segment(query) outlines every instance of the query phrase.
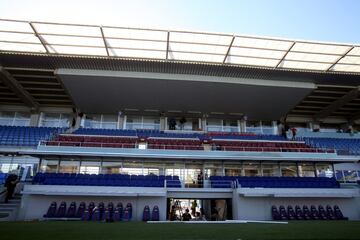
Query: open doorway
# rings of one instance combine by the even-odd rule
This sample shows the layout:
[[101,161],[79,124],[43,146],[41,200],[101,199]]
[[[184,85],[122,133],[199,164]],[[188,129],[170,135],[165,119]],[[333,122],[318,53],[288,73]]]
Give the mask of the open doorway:
[[232,220],[232,199],[184,199],[168,198],[167,203],[167,220],[174,221],[185,221],[188,219],[184,218],[187,212],[190,214],[190,221],[194,221],[198,220],[205,221],[217,221]]

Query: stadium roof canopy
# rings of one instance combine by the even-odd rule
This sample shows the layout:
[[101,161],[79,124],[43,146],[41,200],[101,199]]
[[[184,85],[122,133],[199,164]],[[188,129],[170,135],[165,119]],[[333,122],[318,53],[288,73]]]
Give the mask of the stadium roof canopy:
[[224,65],[245,66],[287,70],[307,71],[312,72],[360,74],[360,45],[331,43],[263,37],[213,33],[134,28],[106,26],[38,22],[33,22],[14,20],[0,19],[0,52],[14,52],[59,55],[68,55],[118,58],[151,59],[169,61],[209,63]]

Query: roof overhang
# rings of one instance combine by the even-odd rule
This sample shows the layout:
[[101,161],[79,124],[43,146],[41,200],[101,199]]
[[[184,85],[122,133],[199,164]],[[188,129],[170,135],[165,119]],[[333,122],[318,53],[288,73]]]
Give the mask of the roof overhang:
[[154,110],[161,112],[170,110],[182,112],[192,111],[206,114],[217,113],[245,115],[252,119],[273,120],[283,116],[300,101],[315,88],[315,84],[307,82],[297,82],[240,78],[214,77],[194,75],[140,72],[106,71],[71,69],[59,69],[55,73],[61,80],[77,106],[81,111],[91,113],[114,113],[128,109],[135,109],[139,111]]

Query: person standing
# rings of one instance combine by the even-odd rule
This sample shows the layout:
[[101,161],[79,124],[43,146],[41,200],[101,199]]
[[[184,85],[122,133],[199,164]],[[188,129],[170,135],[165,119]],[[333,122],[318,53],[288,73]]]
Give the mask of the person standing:
[[18,177],[16,174],[9,174],[7,178],[5,184],[6,189],[7,187],[7,192],[5,200],[5,203],[9,203],[8,202],[13,196],[17,183],[19,182]]
[[184,214],[183,212],[182,219],[184,221],[190,221],[192,217],[191,216],[189,212],[189,209],[186,209]]

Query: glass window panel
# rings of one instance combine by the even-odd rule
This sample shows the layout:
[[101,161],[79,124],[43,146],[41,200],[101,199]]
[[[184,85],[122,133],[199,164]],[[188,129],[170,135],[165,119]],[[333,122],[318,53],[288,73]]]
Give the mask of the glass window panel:
[[196,61],[213,62],[222,62],[224,58],[224,56],[220,55],[202,54],[188,53],[169,52],[169,59],[178,60]]
[[246,48],[236,47],[232,47],[230,51],[229,55],[234,56],[234,55],[243,56],[257,57],[268,58],[276,58],[280,60],[284,55],[285,55],[286,51],[279,51],[265,50]]
[[225,176],[241,176],[242,174],[242,165],[240,164],[224,164]]
[[145,39],[145,40],[149,39],[154,40],[167,41],[167,31],[146,30],[131,29],[123,28],[115,28],[103,27],[104,35],[104,36],[108,38],[111,37],[123,38],[138,39]]
[[360,66],[358,65],[347,65],[341,64],[337,64],[330,70],[334,71],[338,71],[351,72],[360,72]]
[[76,26],[64,25],[47,24],[39,23],[34,23],[34,26],[39,34],[47,34],[45,33],[64,35],[68,34],[69,35],[93,36],[97,36],[101,37],[101,32],[99,27]]
[[315,177],[315,166],[311,163],[300,163],[298,166],[299,176],[304,177]]
[[223,58],[226,53],[228,49],[228,46],[216,46],[201,44],[174,43],[170,43],[169,48],[172,51],[194,52],[201,53],[206,53],[223,54]]
[[260,163],[256,162],[245,162],[243,163],[244,175],[247,176],[261,176],[260,167]]
[[18,22],[8,21],[0,20],[0,30],[9,31],[15,31],[28,32],[33,33],[33,32],[32,28],[31,28],[29,23],[22,22]]
[[358,64],[360,67],[360,56],[356,57],[351,56],[347,56],[343,58],[339,61],[339,63],[350,64]]
[[105,48],[99,48],[83,47],[79,47],[61,46],[50,46],[49,49],[51,53],[69,54],[84,55],[97,55],[106,56],[107,54]]
[[166,51],[167,45],[167,43],[165,42],[148,41],[134,40],[113,39],[107,39],[108,46],[111,48],[125,48],[130,49],[128,48],[137,49],[148,49],[161,50]]
[[336,180],[339,181],[344,182],[345,180],[344,175],[342,170],[336,170],[335,173]]
[[171,32],[170,35],[170,42],[185,42],[211,44],[216,44],[223,45],[228,47],[230,45],[232,38],[232,36],[222,35],[204,34],[200,33],[189,33],[175,32]]
[[297,42],[293,47],[291,50],[292,51],[299,51],[313,53],[321,53],[336,54],[340,55],[344,53],[350,49],[350,47],[348,46],[342,46],[327,44],[306,43],[303,43]]
[[33,34],[28,34],[14,33],[10,33],[0,32],[0,39],[3,40],[10,41],[27,42],[41,44],[40,40]]
[[102,167],[102,173],[107,174],[117,174],[121,173],[121,171],[122,163],[120,162],[103,162]]
[[332,64],[320,63],[301,62],[293,61],[288,61],[284,60],[279,66],[279,67],[286,68],[300,69],[311,70],[320,70],[324,71],[328,69],[331,65]]
[[278,164],[268,163],[262,163],[262,176],[279,176],[280,171],[279,166]]
[[239,37],[237,36],[233,42],[233,46],[244,47],[262,48],[271,49],[284,50],[288,50],[293,43],[294,42],[288,41],[278,40],[274,40],[260,39],[248,37]]
[[57,170],[59,162],[58,160],[42,160],[40,168],[41,173],[42,172],[46,172],[53,173],[57,172]]
[[359,55],[360,57],[360,47],[356,47],[352,49],[347,55]]
[[344,176],[346,181],[349,182],[355,182],[357,179],[357,172],[354,170],[344,170],[343,173],[344,171]]
[[331,164],[316,164],[316,169],[318,178],[319,177],[329,177],[329,178],[333,177],[333,173]]
[[62,173],[77,173],[79,169],[79,166],[80,162],[78,161],[60,161],[59,172]]
[[236,64],[250,65],[261,66],[275,67],[278,64],[279,60],[268,59],[254,58],[248,57],[244,57],[229,56],[226,60],[227,63]]
[[223,175],[223,171],[222,164],[220,163],[205,163],[204,166],[205,171],[204,174],[205,179],[211,178],[209,177],[211,176],[221,176]]
[[285,58],[285,60],[289,60],[287,59],[293,60],[306,61],[319,62],[334,63],[339,57],[340,56],[333,55],[315,54],[300,53],[294,52],[289,52]]
[[100,162],[83,161],[82,163],[81,161],[80,172],[82,174],[99,174],[100,170]]
[[144,162],[144,166],[143,164],[144,170],[144,175],[164,175],[164,164],[162,163],[156,163],[148,162]]
[[140,162],[124,162],[123,165],[122,172],[123,174],[136,175],[142,175],[143,173],[143,164]]
[[46,52],[45,48],[40,44],[29,44],[11,43],[6,43],[0,42],[0,50],[11,51],[30,52]]
[[121,49],[116,49],[110,48],[109,51],[110,55],[113,56],[126,57],[143,58],[162,59],[166,58],[166,51],[159,51],[141,50]]
[[103,47],[104,45],[103,39],[99,37],[99,38],[78,37],[61,36],[44,35],[42,36],[46,43],[51,44],[57,44],[72,45],[91,46],[96,46]]
[[281,163],[280,167],[281,169],[281,176],[294,177],[298,176],[297,175],[297,167],[295,163]]

